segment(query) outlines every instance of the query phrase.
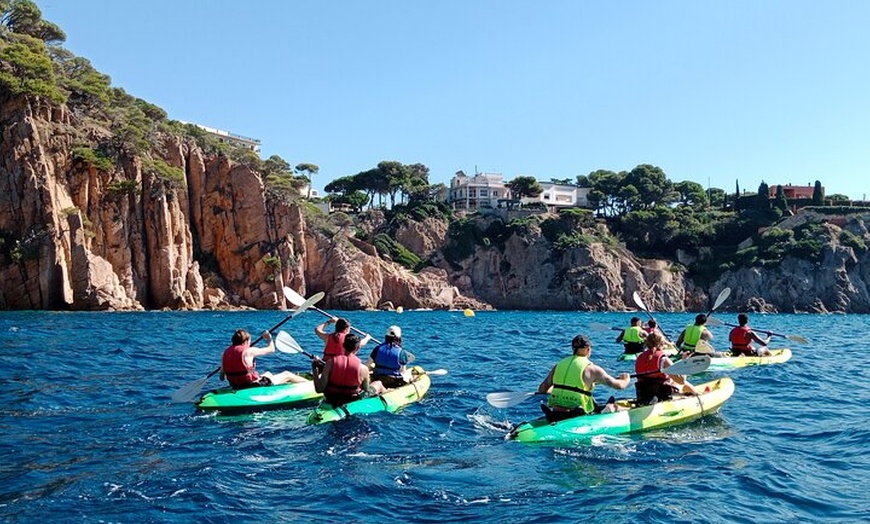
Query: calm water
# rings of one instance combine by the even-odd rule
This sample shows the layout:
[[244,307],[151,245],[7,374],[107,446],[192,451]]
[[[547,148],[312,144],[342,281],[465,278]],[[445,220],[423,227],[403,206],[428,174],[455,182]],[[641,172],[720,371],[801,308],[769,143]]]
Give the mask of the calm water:
[[[503,390],[533,390],[555,361],[568,353],[570,337],[579,332],[592,334],[594,359],[613,373],[628,370],[629,364],[614,361],[621,349],[613,340],[617,332],[587,326],[626,324],[631,314],[491,312],[468,318],[457,312],[356,312],[348,314],[355,325],[380,337],[393,322],[404,328],[406,345],[426,368],[448,368],[448,376],[436,377],[426,399],[396,414],[380,414],[318,427],[305,427],[306,409],[227,417],[197,413],[191,404],[170,404],[172,391],[214,369],[233,329],[242,326],[256,334],[283,320],[283,312],[87,313],[0,312],[2,394],[0,404],[0,520],[11,522],[228,522],[357,521],[588,522],[857,522],[870,520],[867,343],[870,316],[754,315],[754,325],[811,338],[813,346],[791,345],[796,356],[786,364],[732,371],[738,389],[718,414],[693,424],[635,436],[599,438],[587,445],[540,446],[504,441],[505,431],[514,424],[539,415],[536,399],[502,411],[486,405],[484,393]],[[312,353],[322,349],[312,330],[324,317],[308,311],[283,325]],[[305,356],[279,353],[260,359],[260,370],[309,369]],[[694,317],[689,314],[660,314],[659,322],[674,332]],[[727,327],[713,327],[718,343],[727,337]]]

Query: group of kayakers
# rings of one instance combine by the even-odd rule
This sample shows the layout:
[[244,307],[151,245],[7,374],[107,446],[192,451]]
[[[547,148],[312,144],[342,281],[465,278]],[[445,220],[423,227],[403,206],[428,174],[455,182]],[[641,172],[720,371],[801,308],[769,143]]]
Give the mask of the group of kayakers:
[[[590,360],[592,344],[586,335],[577,335],[572,341],[572,355],[564,358],[557,363],[538,387],[538,393],[549,393],[548,403],[541,406],[548,421],[553,422],[580,415],[613,411],[619,409],[612,395],[606,404],[596,404],[591,393],[596,384],[603,384],[615,389],[621,390],[629,387],[631,375],[622,372],[616,379]],[[635,362],[636,388],[636,405],[645,405],[672,399],[674,394],[697,395],[698,391],[682,375],[669,375],[666,371],[673,363],[664,349],[670,344],[665,334],[659,329],[655,320],[651,318],[644,328],[639,317],[631,317],[629,326],[621,331],[615,341],[623,343],[626,355],[637,355]],[[770,340],[760,338],[748,325],[748,315],[741,313],[738,317],[738,325],[731,330],[729,337],[732,356],[762,356],[770,354],[766,347]],[[712,333],[705,327],[707,316],[699,313],[693,324],[688,325],[680,334],[674,348],[682,351],[681,357],[686,358],[702,353],[714,356],[727,356],[713,352],[708,344],[701,344],[713,339]],[[755,348],[753,342],[759,343],[763,347]]]
[[[357,355],[358,351],[372,339],[368,334],[362,338],[350,332],[352,324],[345,318],[332,317],[316,327],[315,332],[325,345],[322,358],[316,357],[312,358],[312,374],[316,392],[323,393],[326,401],[335,407],[360,399],[366,394],[377,395],[407,383],[406,366],[415,360],[415,355],[402,348],[402,329],[398,326],[389,326],[383,341],[375,347],[364,365]],[[275,348],[271,333],[264,331],[261,338],[268,343],[266,347],[252,346],[250,334],[243,329],[239,329],[232,336],[231,345],[223,351],[220,375],[236,390],[296,382],[304,382],[309,379],[289,371],[257,373],[255,358],[274,352]],[[330,324],[335,324],[334,333],[326,333],[325,328]]]

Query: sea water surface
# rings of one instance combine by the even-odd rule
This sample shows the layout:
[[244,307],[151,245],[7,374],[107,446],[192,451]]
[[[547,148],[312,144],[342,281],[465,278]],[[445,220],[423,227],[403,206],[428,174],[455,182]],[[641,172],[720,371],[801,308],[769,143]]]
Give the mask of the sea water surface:
[[[380,338],[390,324],[402,326],[405,345],[427,369],[446,368],[449,375],[435,377],[426,399],[395,414],[382,413],[314,427],[304,425],[310,408],[234,416],[198,413],[192,404],[171,404],[170,393],[215,368],[234,328],[243,327],[255,334],[280,322],[286,312],[0,313],[0,520],[7,522],[325,522],[329,521],[490,522],[870,522],[868,340],[869,317],[858,315],[752,315],[753,325],[811,339],[812,345],[795,345],[780,337],[774,347],[791,346],[795,355],[789,363],[730,371],[737,391],[718,413],[692,424],[635,435],[597,438],[586,444],[526,445],[504,439],[511,426],[540,415],[538,397],[506,410],[488,406],[484,394],[497,390],[532,391],[556,361],[569,353],[572,336],[586,332],[594,342],[593,359],[613,374],[629,370],[630,364],[614,360],[621,350],[608,326],[626,326],[632,313],[480,312],[469,318],[461,312],[348,312],[354,325]],[[324,317],[310,310],[283,325],[307,350],[317,353],[323,348],[312,330]],[[305,356],[278,353],[258,359],[260,370],[310,369]],[[662,314],[658,321],[675,336],[694,314]],[[711,328],[720,347],[727,338],[727,327]],[[614,392],[600,385],[595,394],[602,399]],[[733,323],[735,314],[722,313],[719,318]],[[615,395],[630,396],[634,387]],[[220,385],[214,377],[206,388]]]

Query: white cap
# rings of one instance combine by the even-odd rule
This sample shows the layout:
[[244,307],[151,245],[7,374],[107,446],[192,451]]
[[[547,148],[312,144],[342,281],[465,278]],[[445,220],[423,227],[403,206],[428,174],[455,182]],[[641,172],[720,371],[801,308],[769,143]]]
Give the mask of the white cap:
[[401,338],[402,336],[402,331],[400,327],[395,325],[389,327],[386,334],[387,336],[391,336],[397,338]]

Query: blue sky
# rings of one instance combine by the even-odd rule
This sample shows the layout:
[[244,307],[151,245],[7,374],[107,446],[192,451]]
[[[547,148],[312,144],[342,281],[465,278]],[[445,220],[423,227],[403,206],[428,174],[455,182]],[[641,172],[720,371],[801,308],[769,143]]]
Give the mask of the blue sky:
[[779,0],[581,2],[577,1],[302,1],[152,0],[145,2],[106,0],[36,0],[46,18],[67,32],[66,48],[86,58],[128,92],[164,108],[171,118],[195,122],[262,139],[262,157],[277,154],[292,164],[307,162],[321,166],[314,186],[372,168],[383,159],[428,165],[431,183],[447,183],[455,171],[502,172],[506,180],[529,174],[541,180],[573,177],[599,169],[627,170],[644,163],[660,166],[672,181],[688,180],[733,192],[736,184],[754,192],[762,180],[770,184],[810,185],[820,179],[827,191],[861,199],[870,191],[870,40],[867,36],[870,2]]

